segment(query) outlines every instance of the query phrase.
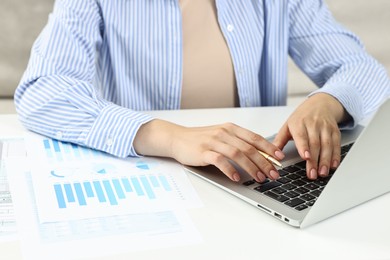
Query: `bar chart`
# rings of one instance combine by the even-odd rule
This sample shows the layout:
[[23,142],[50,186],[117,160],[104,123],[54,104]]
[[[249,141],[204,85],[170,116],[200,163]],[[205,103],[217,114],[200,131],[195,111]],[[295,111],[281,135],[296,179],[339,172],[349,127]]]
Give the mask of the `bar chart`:
[[53,188],[58,206],[61,209],[67,208],[71,203],[80,206],[87,206],[91,202],[97,202],[114,206],[118,205],[121,203],[129,203],[129,201],[139,198],[143,198],[149,200],[156,200],[160,194],[172,192],[173,190],[166,176],[162,175],[141,175],[135,176],[98,180],[67,183],[54,183]]
[[104,154],[104,153],[96,150],[90,149],[71,143],[64,142],[53,139],[46,138],[42,140],[42,144],[47,158],[51,161],[61,162],[66,161],[82,160],[83,159],[98,158]]
[[38,135],[30,134],[26,143],[27,151],[31,165],[32,179],[39,217],[41,223],[56,221],[61,221],[129,214],[190,208],[200,204],[199,200],[181,165],[173,160],[160,158],[142,157],[117,158],[102,152]]

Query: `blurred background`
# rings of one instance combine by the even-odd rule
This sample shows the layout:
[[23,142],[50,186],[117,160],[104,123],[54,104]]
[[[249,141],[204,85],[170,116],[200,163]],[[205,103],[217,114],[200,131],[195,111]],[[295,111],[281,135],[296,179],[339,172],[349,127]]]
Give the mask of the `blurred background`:
[[[0,0],[0,114],[11,113],[15,113],[12,97],[22,75],[26,67],[33,42],[46,23],[53,6],[54,0]],[[325,0],[337,20],[360,37],[368,52],[387,68],[388,73],[390,73],[390,0],[374,0],[370,1],[364,0]],[[289,64],[289,92],[288,105],[297,105],[315,88],[314,84],[290,61]]]

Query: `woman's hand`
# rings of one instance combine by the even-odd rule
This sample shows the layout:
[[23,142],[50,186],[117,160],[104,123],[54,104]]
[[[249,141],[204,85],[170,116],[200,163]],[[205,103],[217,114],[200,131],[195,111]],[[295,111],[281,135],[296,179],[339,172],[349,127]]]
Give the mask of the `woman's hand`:
[[260,150],[279,160],[283,159],[284,155],[278,147],[269,142],[261,136],[231,123],[205,127],[185,127],[177,125],[161,120],[156,119],[142,126],[138,132],[134,142],[134,146],[137,152],[144,155],[171,157],[183,164],[193,166],[199,166],[214,165],[233,181],[239,181],[241,177],[231,162],[233,162],[242,168],[258,182],[264,181],[266,177],[273,179],[277,179],[279,175],[275,167],[257,151]]
[[282,149],[289,140],[293,139],[301,158],[307,161],[306,166],[308,178],[315,179],[319,176],[323,177],[327,176],[331,168],[337,168],[340,162],[340,141],[341,135],[337,124],[347,119],[348,115],[339,101],[330,95],[323,93],[319,93],[310,97],[297,108],[282,127],[273,142],[277,146]]

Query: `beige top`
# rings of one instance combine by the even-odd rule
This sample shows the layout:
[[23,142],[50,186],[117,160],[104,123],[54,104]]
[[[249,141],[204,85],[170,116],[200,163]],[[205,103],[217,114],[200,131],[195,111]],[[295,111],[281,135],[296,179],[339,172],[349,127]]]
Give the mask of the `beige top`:
[[238,98],[232,61],[227,44],[221,31],[217,19],[217,13],[215,0],[179,0],[182,12],[183,44],[183,77],[181,101],[181,108],[204,108],[233,107],[238,106]]

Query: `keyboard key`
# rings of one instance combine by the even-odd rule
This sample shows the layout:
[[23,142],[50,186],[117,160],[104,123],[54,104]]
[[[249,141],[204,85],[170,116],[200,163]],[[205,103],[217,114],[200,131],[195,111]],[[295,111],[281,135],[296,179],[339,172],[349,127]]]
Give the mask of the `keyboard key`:
[[272,191],[268,191],[264,193],[266,195],[280,202],[283,202],[288,200],[289,198],[283,195],[273,193]]
[[311,191],[310,194],[311,194],[317,197],[321,194],[322,190],[316,189],[318,190]]
[[294,190],[294,191],[298,193],[303,194],[309,192],[309,190],[303,187],[300,187]]
[[277,181],[283,184],[285,184],[292,181],[292,180],[286,177],[282,177],[277,180]]
[[306,171],[307,170],[300,170],[294,173],[294,174],[298,175],[302,177],[306,177],[307,176]]
[[292,190],[298,187],[297,186],[293,185],[289,183],[284,185],[281,187],[287,190]]
[[285,171],[291,173],[297,172],[297,171],[301,170],[300,168],[294,165],[290,165],[292,166],[288,166],[282,169]]
[[280,176],[283,177],[289,174],[289,172],[282,170],[278,170]]
[[294,198],[300,195],[298,194],[300,193],[297,193],[293,191],[290,191],[283,194],[284,195],[290,198]]
[[291,207],[295,207],[305,202],[305,201],[299,198],[295,198],[290,200],[286,202],[285,203],[285,204]]
[[301,178],[302,177],[296,174],[291,174],[286,177],[292,180],[297,180]]
[[315,199],[316,197],[307,193],[299,197],[302,199],[306,201],[309,201]]
[[320,186],[325,186],[327,184],[328,180],[327,179],[319,178],[318,179],[314,181],[314,183]]
[[256,187],[255,189],[254,187],[255,190],[260,192],[264,192],[266,191],[282,185],[282,184],[276,181],[271,181],[273,182],[269,182]]
[[243,183],[244,186],[249,186],[257,182],[253,180],[250,180]]
[[297,166],[301,168],[302,169],[306,169],[306,161],[302,161],[300,162],[295,164],[295,166]]
[[297,180],[290,183],[297,186],[302,186],[306,184],[308,182],[306,182],[302,180]]
[[281,194],[286,192],[288,190],[283,189],[285,188],[279,187],[275,187],[277,188],[272,189],[272,193],[273,192],[277,194]]
[[308,208],[308,206],[303,204],[301,205],[300,205],[294,208],[297,210],[300,211],[304,209]]
[[315,201],[316,200],[312,200],[308,202],[306,202],[306,205],[311,207],[312,206],[314,205]]
[[309,183],[304,186],[304,187],[310,190],[314,190],[318,188],[319,186],[313,183]]

